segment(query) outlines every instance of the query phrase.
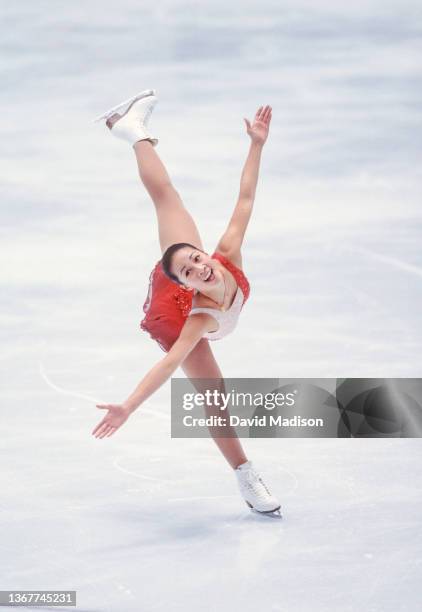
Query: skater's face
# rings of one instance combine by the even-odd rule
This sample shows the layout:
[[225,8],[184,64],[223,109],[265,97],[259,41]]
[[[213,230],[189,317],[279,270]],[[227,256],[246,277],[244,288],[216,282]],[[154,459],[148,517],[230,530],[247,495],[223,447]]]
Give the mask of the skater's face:
[[216,265],[216,260],[214,260],[207,254],[199,250],[188,247],[183,247],[174,253],[172,260],[172,271],[186,287],[195,289],[199,291],[204,291],[208,288],[217,286],[223,280],[220,272]]

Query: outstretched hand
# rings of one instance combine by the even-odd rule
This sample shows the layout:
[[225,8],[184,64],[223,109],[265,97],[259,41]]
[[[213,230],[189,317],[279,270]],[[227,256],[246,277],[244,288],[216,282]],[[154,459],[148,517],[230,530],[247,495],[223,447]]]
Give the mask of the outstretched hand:
[[108,437],[115,433],[116,430],[123,425],[131,413],[123,405],[107,404],[96,404],[97,408],[109,410],[107,414],[91,433],[97,438],[101,438]]
[[248,119],[244,118],[246,125],[247,132],[250,137],[252,141],[263,145],[265,142],[268,136],[272,110],[271,106],[267,105],[266,107],[261,106],[256,113],[253,123],[251,124]]

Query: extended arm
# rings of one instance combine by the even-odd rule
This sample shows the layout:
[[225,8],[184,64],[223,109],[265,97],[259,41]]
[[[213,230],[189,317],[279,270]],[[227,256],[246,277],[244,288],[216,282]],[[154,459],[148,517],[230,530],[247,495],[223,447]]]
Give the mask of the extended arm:
[[173,373],[182,363],[203,336],[205,332],[210,331],[215,323],[212,317],[204,312],[189,316],[179,337],[165,357],[155,364],[144,377],[127,399],[121,404],[97,404],[98,408],[109,410],[107,414],[91,433],[96,437],[101,438],[112,435],[142,403],[152,395]]
[[271,107],[267,106],[265,108],[261,107],[256,113],[254,122],[252,126],[246,118],[245,121],[248,133],[251,138],[251,142],[248,154],[241,176],[239,195],[235,208],[226,230],[219,242],[216,250],[227,255],[240,256],[240,250],[249,221],[252,213],[259,173],[262,150],[268,136],[269,127],[271,119]]

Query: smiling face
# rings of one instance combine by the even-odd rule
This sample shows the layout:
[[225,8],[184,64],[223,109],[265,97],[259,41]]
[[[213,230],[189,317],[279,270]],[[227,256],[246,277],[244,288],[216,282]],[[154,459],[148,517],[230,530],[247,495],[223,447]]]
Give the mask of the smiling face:
[[193,288],[200,292],[218,286],[223,280],[221,273],[216,266],[216,262],[207,254],[191,247],[183,247],[173,254],[171,265],[171,270],[186,287]]

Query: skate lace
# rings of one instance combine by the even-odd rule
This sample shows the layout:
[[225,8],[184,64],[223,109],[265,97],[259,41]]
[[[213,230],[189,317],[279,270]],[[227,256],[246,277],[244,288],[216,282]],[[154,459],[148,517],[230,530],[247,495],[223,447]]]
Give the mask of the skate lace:
[[244,483],[247,489],[251,492],[258,497],[265,497],[271,494],[267,487],[259,475],[253,470],[249,470],[245,475],[245,479]]

